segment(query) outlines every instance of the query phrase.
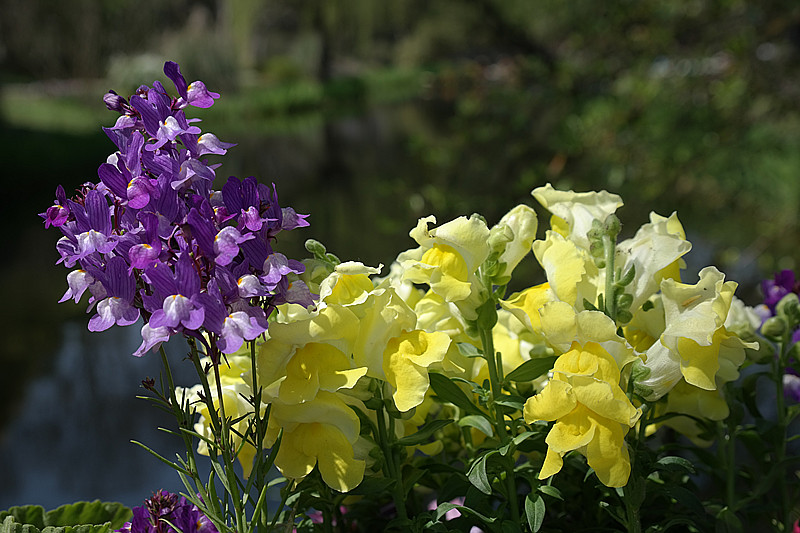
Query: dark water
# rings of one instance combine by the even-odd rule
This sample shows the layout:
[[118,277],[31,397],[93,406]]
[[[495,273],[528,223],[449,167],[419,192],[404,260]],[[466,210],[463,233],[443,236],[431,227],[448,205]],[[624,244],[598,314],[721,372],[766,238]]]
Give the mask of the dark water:
[[[156,430],[159,425],[172,428],[171,420],[147,401],[136,399],[143,378],[158,375],[161,362],[155,353],[137,359],[130,355],[140,343],[138,327],[117,328],[98,334],[87,332],[83,304],[55,304],[66,287],[66,269],[55,266],[57,231],[46,232],[35,215],[51,204],[57,183],[69,190],[88,180],[96,181],[96,169],[113,147],[101,133],[89,136],[47,134],[0,128],[8,203],[6,215],[17,224],[7,237],[5,262],[0,269],[0,289],[7,299],[0,320],[4,341],[0,346],[0,509],[33,502],[49,508],[79,500],[116,500],[133,507],[158,489],[183,490],[176,474],[129,440],[140,440],[171,459],[181,444],[177,438]],[[414,103],[325,120],[316,114],[297,121],[291,132],[241,132],[229,124],[218,127],[206,121],[202,126],[227,141],[240,143],[222,161],[217,178],[256,176],[265,183],[276,182],[281,202],[311,216],[312,226],[281,238],[277,248],[292,257],[301,257],[303,240],[313,236],[342,258],[388,265],[399,252],[416,245],[407,235],[419,217],[435,213],[439,222],[480,211],[491,224],[516,203],[534,204],[528,191],[549,180],[515,175],[490,175],[468,170],[490,168],[498,152],[447,152],[447,141],[461,134],[449,120],[448,111]],[[687,257],[689,283],[701,267],[718,261],[718,244],[705,241],[705,223],[692,212],[688,218],[701,224],[684,224],[695,248]],[[745,243],[726,271],[751,296],[761,274]],[[622,216],[638,228],[652,208],[665,215],[685,207],[667,198],[646,206],[623,194],[626,204]],[[179,384],[193,385],[193,368],[181,363],[182,345],[170,347]],[[524,287],[539,280],[532,258],[516,274]],[[602,182],[593,186],[577,180],[576,189],[609,188]]]

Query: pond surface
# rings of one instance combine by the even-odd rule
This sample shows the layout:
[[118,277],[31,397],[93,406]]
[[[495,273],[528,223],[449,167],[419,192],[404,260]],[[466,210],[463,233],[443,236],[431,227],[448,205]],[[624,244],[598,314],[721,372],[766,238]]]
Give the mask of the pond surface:
[[[172,427],[171,420],[148,402],[137,398],[142,378],[159,376],[160,359],[154,353],[138,359],[130,355],[140,343],[139,327],[116,328],[97,335],[87,332],[83,304],[55,304],[66,288],[66,269],[55,265],[57,231],[45,231],[36,215],[50,205],[56,185],[61,182],[68,191],[87,180],[96,181],[96,169],[113,147],[102,134],[82,137],[21,131],[4,132],[8,196],[15,199],[7,211],[18,224],[9,239],[7,259],[0,272],[0,283],[9,303],[0,316],[5,342],[0,351],[4,368],[0,374],[0,509],[34,502],[49,508],[79,500],[116,500],[133,507],[158,489],[182,490],[176,474],[129,440],[139,440],[171,459],[179,449],[179,439],[154,429],[159,426]],[[449,152],[439,143],[459,134],[449,120],[451,109],[421,104],[404,104],[325,121],[313,115],[288,132],[245,133],[206,122],[202,126],[224,140],[240,143],[222,159],[217,178],[256,176],[264,183],[276,182],[281,203],[310,214],[312,226],[281,238],[277,248],[291,257],[303,257],[303,240],[314,237],[343,259],[359,260],[370,265],[389,264],[399,252],[416,245],[407,235],[419,217],[435,213],[439,222],[480,211],[491,225],[519,201],[534,205],[528,191],[549,181],[534,175],[457,173],[443,171],[447,164],[479,169],[491,166],[492,153]],[[706,226],[690,226],[682,216],[694,248],[688,257],[687,282],[696,279],[697,270],[719,259],[719,244],[704,241]],[[742,283],[743,293],[751,297],[760,275],[745,231],[737,255],[727,266],[728,275]],[[688,207],[667,196],[656,205],[645,205],[619,191],[628,202],[621,215],[634,228],[645,222],[650,209],[665,214]],[[181,364],[182,346],[170,347],[178,384],[194,384],[192,365]],[[542,279],[532,258],[516,272],[525,287]],[[576,190],[609,187],[601,180],[595,185],[572,180]],[[530,166],[539,168],[548,161],[532,161]],[[732,219],[716,223],[737,227]],[[688,220],[704,220],[691,211]]]

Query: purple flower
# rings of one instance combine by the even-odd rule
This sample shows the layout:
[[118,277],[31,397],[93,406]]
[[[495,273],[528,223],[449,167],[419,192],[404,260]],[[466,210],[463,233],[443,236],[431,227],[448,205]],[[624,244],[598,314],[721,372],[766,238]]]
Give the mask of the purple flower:
[[176,530],[185,533],[217,533],[217,529],[209,519],[193,504],[184,497],[161,490],[145,501],[143,505],[134,508],[132,520],[124,524],[117,532],[124,533],[171,533]]
[[105,271],[96,270],[93,274],[94,278],[99,280],[108,295],[97,303],[97,313],[89,320],[89,331],[103,331],[115,324],[122,326],[133,324],[139,319],[140,311],[132,305],[135,292],[135,280],[128,273],[128,267],[124,260],[117,255],[108,260]]
[[800,378],[795,371],[789,368],[786,374],[783,375],[783,387],[784,397],[794,403],[800,403]]
[[764,303],[774,314],[777,303],[788,293],[793,292],[800,294],[800,285],[795,278],[795,274],[793,270],[784,270],[775,274],[774,279],[770,280],[764,280],[761,285],[762,291],[764,295]]
[[253,176],[243,180],[231,177],[220,191],[212,190],[216,166],[200,158],[206,154],[224,155],[233,144],[220,141],[214,134],[201,132],[194,119],[185,117],[187,106],[210,107],[218,96],[198,81],[187,84],[177,64],[168,61],[163,68],[179,95],[171,97],[160,82],[141,86],[127,99],[111,91],[102,98],[107,108],[120,114],[113,127],[103,129],[117,149],[97,168],[98,182],[83,184],[75,196],[69,199],[59,185],[54,204],[41,214],[46,227],[57,227],[63,235],[55,245],[62,264],[74,270],[66,277],[68,287],[61,299],[78,301],[89,290],[89,330],[100,331],[115,325],[130,325],[143,317],[142,342],[135,356],[156,348],[176,333],[192,337],[204,344],[213,360],[218,360],[219,352],[229,353],[267,331],[267,317],[276,306],[289,301],[313,306],[313,296],[302,282],[294,281],[303,268],[301,263],[273,252],[272,245],[278,232],[308,225],[305,216],[278,204],[276,188],[260,184]]

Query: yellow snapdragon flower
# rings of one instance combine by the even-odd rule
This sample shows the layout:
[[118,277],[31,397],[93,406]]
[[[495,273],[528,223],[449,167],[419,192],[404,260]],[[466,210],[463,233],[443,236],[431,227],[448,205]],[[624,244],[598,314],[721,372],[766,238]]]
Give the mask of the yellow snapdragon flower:
[[638,384],[652,391],[648,399],[657,399],[664,395],[683,378],[690,384],[705,390],[716,390],[716,380],[731,381],[738,377],[738,367],[744,362],[746,347],[757,347],[756,343],[746,343],[726,329],[725,325],[731,306],[736,283],[724,280],[724,275],[714,267],[707,267],[700,271],[698,283],[693,285],[680,283],[672,279],[663,280],[661,284],[662,299],[665,321],[665,327],[658,341],[647,350],[645,366],[651,373]]
[[398,256],[398,261],[404,270],[403,279],[416,283],[424,283],[447,301],[459,303],[468,319],[474,319],[477,315],[474,310],[480,303],[480,286],[476,274],[478,268],[486,259],[490,252],[488,241],[490,232],[484,221],[477,217],[460,217],[433,229],[428,228],[429,224],[436,223],[434,215],[419,220],[417,225],[409,234],[420,246],[415,249],[404,252]]
[[563,237],[568,238],[582,248],[588,250],[590,245],[586,234],[591,230],[593,220],[603,221],[623,205],[621,197],[617,195],[606,191],[576,193],[578,192],[556,190],[549,183],[544,186],[536,188],[531,193],[540,204],[552,213],[551,227]]
[[574,342],[570,350],[559,357],[554,366],[551,379],[541,392],[526,401],[523,414],[525,421],[531,423],[540,420],[555,421],[545,440],[548,445],[547,454],[538,479],[544,479],[558,473],[563,465],[563,456],[570,451],[576,450],[583,454],[603,484],[610,487],[621,487],[626,484],[630,473],[630,458],[624,439],[628,430],[635,425],[641,412],[633,406],[619,386],[620,371],[613,357],[599,344],[592,342],[582,344]]
[[393,398],[395,405],[400,412],[405,412],[421,404],[430,386],[430,382],[427,369],[430,365],[443,361],[451,342],[447,334],[440,332],[428,333],[421,330],[415,330],[408,332],[404,332],[389,340],[383,354],[383,368],[386,380],[394,389]]
[[301,479],[310,473],[316,464],[325,484],[338,491],[346,492],[358,486],[363,479],[366,463],[355,456],[354,445],[359,437],[360,424],[356,413],[334,393],[320,391],[312,401],[295,404],[273,403],[266,438],[267,444],[272,446],[277,438],[279,430],[283,428],[284,432],[274,464],[286,478]]

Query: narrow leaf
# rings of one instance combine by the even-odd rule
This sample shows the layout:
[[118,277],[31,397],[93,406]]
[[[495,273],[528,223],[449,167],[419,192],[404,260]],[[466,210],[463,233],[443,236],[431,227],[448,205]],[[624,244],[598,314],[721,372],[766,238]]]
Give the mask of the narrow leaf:
[[452,418],[445,420],[433,420],[425,425],[416,432],[398,440],[397,443],[402,446],[414,446],[428,441],[434,433],[443,427],[453,422]]
[[429,374],[430,384],[439,399],[445,402],[450,402],[469,414],[483,415],[483,413],[466,395],[457,385],[444,375],[433,372]]
[[476,428],[490,438],[493,434],[493,429],[491,424],[485,417],[476,415],[468,415],[458,420],[458,425],[462,427],[466,426]]
[[539,377],[552,369],[557,357],[549,357],[533,359],[526,361],[507,375],[505,379],[512,381],[531,381]]

